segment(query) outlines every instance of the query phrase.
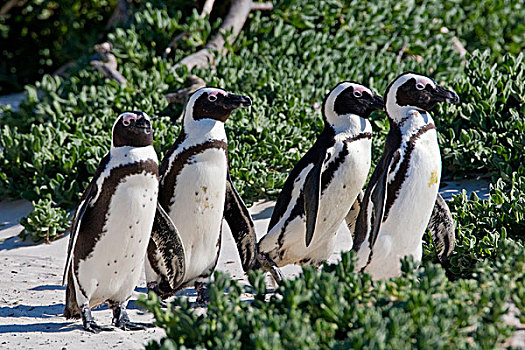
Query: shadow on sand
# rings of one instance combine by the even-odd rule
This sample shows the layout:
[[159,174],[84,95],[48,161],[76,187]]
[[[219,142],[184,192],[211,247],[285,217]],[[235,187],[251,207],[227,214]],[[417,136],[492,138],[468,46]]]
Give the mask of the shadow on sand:
[[253,214],[252,215],[253,220],[261,220],[271,218],[274,208],[273,206],[270,206],[257,213]]
[[65,332],[74,330],[78,329],[82,329],[82,325],[80,323],[67,321],[67,322],[58,323],[48,322],[44,323],[26,324],[20,324],[0,325],[0,334],[9,333],[26,333],[37,332],[50,333]]
[[49,318],[62,315],[64,308],[64,304],[40,305],[40,306],[20,304],[12,307],[6,306],[0,308],[0,317],[24,317],[45,318]]
[[17,235],[10,237],[0,242],[0,251],[17,249],[18,248],[22,247],[38,245],[40,243],[36,243],[29,239],[23,240]]
[[41,285],[30,289],[28,290],[37,291],[44,291],[61,290],[65,290],[66,288],[66,286],[58,285]]

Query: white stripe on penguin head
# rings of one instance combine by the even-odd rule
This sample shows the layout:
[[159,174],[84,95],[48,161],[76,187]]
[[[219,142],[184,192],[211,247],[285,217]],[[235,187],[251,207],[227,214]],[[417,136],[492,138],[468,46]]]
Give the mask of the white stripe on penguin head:
[[[337,85],[329,94],[327,98],[325,104],[324,109],[325,116],[329,124],[333,126],[340,123],[342,121],[348,119],[347,116],[338,115],[335,111],[335,102],[338,96],[347,89],[351,87],[353,88],[354,96],[360,97],[365,92],[374,97],[374,93],[366,87],[362,85],[350,82],[342,82]],[[356,93],[361,95],[357,96]]]
[[436,85],[434,81],[430,78],[423,75],[418,74],[414,73],[405,73],[395,79],[388,89],[385,95],[385,109],[390,118],[397,122],[401,119],[405,117],[410,110],[417,109],[417,107],[413,106],[400,106],[397,101],[397,92],[400,87],[410,79],[415,79],[416,83],[416,87],[421,86],[423,90],[428,84],[435,89]]
[[194,119],[194,106],[197,100],[204,94],[217,97],[219,95],[227,96],[229,93],[219,88],[205,87],[196,91],[189,99],[184,109],[183,116],[183,124],[186,135],[191,141],[188,140],[190,144],[194,144],[211,139],[226,140],[226,135],[224,129],[224,123],[211,118]]

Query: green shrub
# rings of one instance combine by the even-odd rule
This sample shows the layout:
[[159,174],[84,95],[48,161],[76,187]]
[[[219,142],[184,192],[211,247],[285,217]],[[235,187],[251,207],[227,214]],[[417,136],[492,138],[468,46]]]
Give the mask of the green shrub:
[[498,64],[492,64],[489,51],[481,52],[476,51],[467,58],[465,74],[461,76],[451,85],[459,92],[462,103],[457,106],[443,105],[438,114],[440,140],[445,168],[448,173],[462,174],[476,172],[491,172],[497,180],[500,176],[509,181],[513,172],[525,175],[525,62],[523,54],[502,56]]
[[[493,18],[499,32],[506,33],[501,38],[476,30],[487,21],[476,15],[477,7],[453,2],[382,0],[378,2],[314,1],[285,0],[277,2],[273,12],[254,12],[227,56],[217,58],[216,67],[195,71],[211,85],[250,95],[255,102],[252,108],[233,114],[226,125],[229,142],[230,163],[236,187],[247,202],[277,195],[288,172],[312,144],[322,127],[321,112],[313,106],[340,80],[359,80],[381,93],[396,75],[407,70],[426,72],[441,82],[455,87],[467,105],[447,108],[437,112],[443,150],[445,176],[462,175],[473,170],[509,177],[512,171],[521,172],[523,115],[512,103],[515,99],[523,105],[523,64],[520,56],[502,56],[501,50],[522,45],[522,41],[515,34],[524,10],[517,4],[493,6],[480,0],[474,2]],[[108,34],[119,63],[119,70],[129,81],[121,87],[90,68],[85,57],[66,79],[45,77],[33,87],[27,86],[28,99],[17,112],[4,109],[0,119],[0,196],[33,200],[49,196],[60,206],[67,208],[75,204],[110,144],[109,134],[114,118],[125,109],[142,109],[155,119],[155,146],[160,156],[171,146],[179,129],[180,106],[168,106],[163,95],[183,86],[188,73],[185,69],[173,70],[173,64],[201,46],[218,25],[219,21],[198,18],[195,12],[186,17],[188,2],[173,3],[139,3],[128,28],[117,28]],[[374,162],[381,154],[388,124],[383,113],[374,113],[371,118],[375,134],[373,152]],[[455,35],[467,45],[467,49],[488,47],[489,53],[468,56],[466,67],[451,43]],[[161,58],[166,46],[174,36],[183,32],[191,33],[189,38],[171,52],[169,60]],[[494,92],[496,103],[488,103],[479,97],[489,98],[491,89],[480,85],[491,81],[488,75],[494,70]],[[463,129],[479,136],[467,137],[462,134]]]
[[33,202],[34,211],[20,220],[20,224],[24,226],[24,230],[18,235],[24,240],[29,236],[34,242],[43,241],[48,244],[53,240],[59,238],[69,227],[69,215],[65,210],[58,208],[52,200],[46,199],[42,199],[37,202]]
[[503,318],[512,303],[519,309],[523,319],[525,287],[525,178],[514,174],[509,182],[500,180],[491,186],[489,200],[480,200],[474,193],[469,200],[465,192],[454,197],[449,204],[456,223],[456,248],[445,269],[431,261],[437,261],[431,242],[424,245],[423,265],[418,269],[408,258],[402,262],[403,276],[385,281],[372,281],[369,275],[354,272],[353,252],[343,253],[341,262],[335,265],[325,265],[320,272],[312,267],[305,267],[301,276],[294,280],[285,280],[267,303],[265,299],[266,286],[261,274],[250,272],[249,279],[254,288],[252,303],[244,301],[246,291],[228,277],[216,273],[214,282],[209,284],[211,298],[206,315],[199,315],[185,297],[179,297],[166,309],[162,309],[156,296],[152,294],[142,300],[143,305],[154,314],[157,325],[166,330],[166,337],[159,342],[151,341],[147,349],[194,348],[254,349],[364,348],[385,349],[489,349],[498,347],[516,331],[504,322]]
[[[456,226],[456,246],[447,266],[449,277],[457,278],[471,276],[477,263],[485,260],[494,261],[501,253],[500,247],[502,243],[510,239],[520,244],[525,244],[525,177],[513,174],[508,182],[500,179],[495,184],[491,184],[488,200],[482,200],[473,192],[469,198],[464,190],[460,195],[454,196],[452,201],[448,202],[449,207],[453,215]],[[429,243],[424,245],[425,259],[438,262],[433,245]],[[430,236],[427,234],[427,241],[431,242]]]
[[513,328],[506,325],[502,318],[517,292],[523,293],[523,280],[525,272],[525,251],[523,247],[509,241],[501,246],[501,255],[492,263],[481,263],[476,270],[476,278],[452,282],[446,278],[444,270],[438,265],[427,263],[418,270],[410,260],[404,260],[402,277],[384,281],[372,281],[369,275],[354,272],[354,253],[342,253],[342,261],[335,265],[325,265],[321,271],[307,266],[296,280],[285,280],[268,302],[264,301],[266,289],[262,274],[250,272],[249,279],[254,287],[252,303],[241,300],[243,290],[237,282],[222,274],[216,273],[214,283],[209,284],[210,300],[206,313],[199,315],[185,297],[178,298],[165,309],[161,308],[157,297],[153,294],[141,299],[144,306],[155,315],[156,324],[166,330],[166,336],[159,342],[151,340],[146,349],[201,348],[242,349],[346,349],[350,348],[377,349],[484,349],[495,348],[513,334]]

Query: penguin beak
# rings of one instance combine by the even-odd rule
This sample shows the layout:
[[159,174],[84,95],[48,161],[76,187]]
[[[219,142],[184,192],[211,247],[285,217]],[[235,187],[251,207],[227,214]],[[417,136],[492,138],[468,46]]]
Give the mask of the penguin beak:
[[232,110],[234,109],[247,107],[251,106],[252,102],[250,98],[251,97],[240,95],[228,94],[221,102],[222,107],[228,110]]
[[147,134],[150,134],[152,130],[151,122],[146,118],[143,115],[137,119],[131,126],[137,129],[142,129],[140,130]]
[[373,109],[374,110],[383,110],[384,108],[384,101],[382,97],[378,95],[374,95],[368,102],[369,108]]
[[151,127],[151,123],[143,116],[142,116],[136,121],[134,126],[138,128],[149,128]]
[[454,91],[446,89],[440,86],[436,86],[436,88],[432,96],[435,102],[444,102],[458,104],[460,101],[459,97]]

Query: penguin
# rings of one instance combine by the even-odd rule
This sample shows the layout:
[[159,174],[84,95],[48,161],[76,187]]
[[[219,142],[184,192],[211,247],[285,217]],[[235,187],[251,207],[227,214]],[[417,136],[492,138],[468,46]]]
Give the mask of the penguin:
[[368,176],[371,162],[372,130],[370,122],[366,119],[372,111],[384,109],[383,98],[366,87],[354,82],[340,82],[325,97],[322,108],[324,123],[324,128],[314,144],[295,166],[289,175],[277,200],[269,225],[267,233],[258,243],[260,253],[266,254],[280,267],[290,264],[309,265],[319,265],[330,257],[334,250],[337,229],[349,213]]
[[[253,221],[243,201],[233,186],[228,163],[227,140],[224,124],[233,110],[250,106],[252,102],[249,97],[230,93],[222,89],[211,87],[204,87],[193,93],[186,104],[183,113],[182,128],[180,134],[161,162],[160,177],[159,204],[163,207],[178,229],[182,243],[182,249],[170,249],[171,232],[153,229],[147,253],[145,267],[148,290],[154,292],[163,298],[167,298],[179,290],[193,284],[197,292],[197,303],[206,304],[207,296],[204,283],[214,270],[218,260],[221,244],[223,217],[227,221],[237,245],[243,268],[246,271],[266,262],[265,258],[258,255]],[[162,252],[159,247],[165,248]]]
[[367,186],[355,225],[355,237],[352,249],[357,253],[358,267],[361,271],[368,272],[375,280],[399,276],[401,272],[401,257],[412,256],[418,263],[422,257],[422,238],[428,226],[438,251],[438,258],[444,262],[454,249],[454,228],[453,221],[446,203],[438,193],[441,174],[441,158],[435,123],[429,112],[439,103],[444,102],[458,104],[460,99],[457,94],[440,86],[432,79],[424,75],[408,72],[397,77],[388,87],[385,94],[385,108],[390,125],[383,154]]
[[144,329],[144,325],[131,322],[126,311],[126,305],[139,279],[156,212],[160,222],[164,219],[164,227],[171,227],[175,236],[175,228],[167,215],[157,203],[159,180],[157,155],[152,145],[153,133],[150,118],[145,113],[137,111],[120,114],[112,127],[112,142],[110,151],[102,160],[92,180],[85,191],[72,221],[63,284],[67,284],[64,317],[69,318],[82,318],[83,326],[86,331],[97,333],[102,330],[111,330],[96,323],[91,314],[91,309],[108,301],[113,313],[113,326],[125,330]]

